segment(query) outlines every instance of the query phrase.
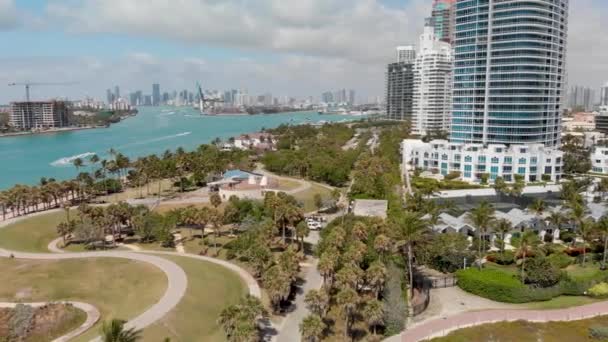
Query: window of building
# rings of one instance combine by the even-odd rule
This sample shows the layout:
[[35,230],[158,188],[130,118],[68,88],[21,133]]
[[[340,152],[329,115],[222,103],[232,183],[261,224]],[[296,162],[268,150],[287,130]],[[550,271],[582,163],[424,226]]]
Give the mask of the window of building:
[[527,161],[526,158],[520,158],[519,160],[519,164],[521,165],[525,165]]
[[486,162],[486,157],[484,156],[479,156],[478,159],[478,163],[481,164],[485,164]]
[[536,157],[532,157],[531,160],[531,164],[537,164],[537,159]]
[[505,157],[504,160],[504,164],[512,164],[512,157]]
[[472,157],[470,156],[465,156],[465,162],[472,162]]
[[461,156],[460,154],[456,154],[454,155],[454,159],[456,162],[460,162],[461,160]]
[[545,166],[545,172],[543,173],[548,174],[552,174],[552,168],[551,166],[547,166],[546,168]]
[[526,173],[526,168],[524,167],[519,167],[518,170],[518,174],[521,175],[525,175]]
[[492,161],[491,159],[492,164],[498,164],[499,162],[499,158],[495,157],[493,159],[492,157]]
[[447,154],[443,154],[442,156],[442,160],[448,160],[448,155]]

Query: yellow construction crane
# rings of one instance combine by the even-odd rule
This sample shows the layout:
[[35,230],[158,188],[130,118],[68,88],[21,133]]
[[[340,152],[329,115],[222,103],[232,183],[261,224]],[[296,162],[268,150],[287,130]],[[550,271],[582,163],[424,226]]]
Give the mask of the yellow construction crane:
[[31,82],[30,82],[17,82],[13,83],[9,83],[8,86],[25,86],[26,101],[30,103],[30,88],[33,86],[60,86],[71,85],[75,83],[64,82],[54,83]]

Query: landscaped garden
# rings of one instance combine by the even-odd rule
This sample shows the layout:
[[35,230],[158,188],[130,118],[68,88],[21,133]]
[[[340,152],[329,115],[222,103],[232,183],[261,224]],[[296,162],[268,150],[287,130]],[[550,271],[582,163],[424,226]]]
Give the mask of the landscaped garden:
[[[167,280],[164,274],[154,266],[144,263],[120,259],[91,259],[52,261],[9,259],[0,259],[0,273],[10,277],[0,285],[0,301],[7,302],[40,302],[70,300],[84,302],[94,306],[101,312],[102,320],[114,318],[130,319],[143,312],[160,299],[166,290]],[[99,323],[90,330],[75,340],[80,341],[88,341],[99,333]]]
[[86,321],[86,313],[69,304],[50,304],[38,307],[33,307],[29,305],[20,304],[12,308],[0,308],[0,337],[5,341],[42,342],[49,341],[64,335],[80,327]]
[[579,342],[590,341],[605,341],[608,337],[608,315],[596,318],[577,321],[565,322],[535,323],[523,321],[488,324],[475,327],[462,329],[451,333],[445,337],[432,339],[431,342],[484,342],[488,341],[501,342],[552,342],[575,341]]

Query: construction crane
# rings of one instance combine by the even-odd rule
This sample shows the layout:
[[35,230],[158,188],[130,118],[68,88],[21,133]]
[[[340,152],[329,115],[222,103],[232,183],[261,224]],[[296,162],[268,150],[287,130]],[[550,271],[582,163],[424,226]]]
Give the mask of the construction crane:
[[201,114],[204,114],[204,108],[206,103],[218,103],[225,102],[220,99],[206,99],[202,90],[202,88],[199,82],[197,82],[197,87],[199,98],[199,107]]
[[30,103],[30,88],[33,86],[60,86],[71,85],[75,83],[64,82],[54,83],[27,82],[17,82],[13,83],[9,83],[8,86],[25,86],[26,101]]

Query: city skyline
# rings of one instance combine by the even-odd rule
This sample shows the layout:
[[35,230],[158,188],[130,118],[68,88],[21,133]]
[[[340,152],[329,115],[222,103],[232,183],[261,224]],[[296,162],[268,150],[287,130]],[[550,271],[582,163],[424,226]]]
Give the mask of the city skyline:
[[[422,32],[423,22],[430,12],[433,0],[388,0],[356,1],[350,5],[341,0],[317,1],[301,1],[296,4],[267,0],[253,7],[229,0],[225,2],[224,11],[206,21],[205,11],[220,10],[208,1],[186,1],[180,6],[161,9],[163,1],[129,2],[132,7],[117,1],[85,1],[69,6],[53,1],[31,0],[19,1],[0,0],[0,35],[14,46],[3,54],[0,67],[5,82],[30,81],[66,81],[79,83],[73,86],[32,89],[33,99],[44,99],[64,95],[70,98],[99,97],[107,88],[107,84],[119,84],[126,89],[147,89],[156,82],[176,90],[200,80],[205,88],[216,89],[248,88],[251,93],[271,92],[279,96],[318,96],[325,89],[354,88],[362,99],[384,94],[383,68],[393,57],[394,46],[413,44]],[[573,5],[568,79],[570,85],[579,84],[598,89],[608,78],[608,67],[601,63],[605,38],[601,34],[600,16],[608,12],[606,3],[596,0],[582,0]],[[247,14],[260,33],[214,24],[230,15],[233,21]],[[5,87],[0,94],[0,104],[22,99],[22,89]],[[156,26],[147,27],[142,17]],[[192,17],[191,13],[201,13],[202,18]],[[594,54],[585,51],[593,47]],[[384,25],[368,25],[380,22]]]

